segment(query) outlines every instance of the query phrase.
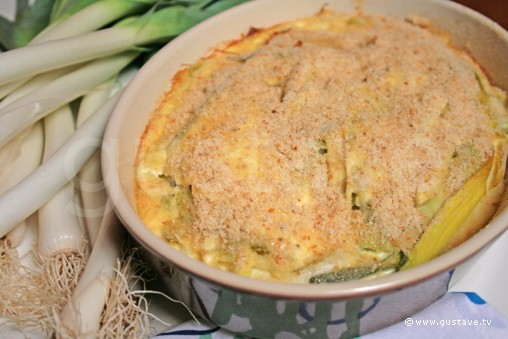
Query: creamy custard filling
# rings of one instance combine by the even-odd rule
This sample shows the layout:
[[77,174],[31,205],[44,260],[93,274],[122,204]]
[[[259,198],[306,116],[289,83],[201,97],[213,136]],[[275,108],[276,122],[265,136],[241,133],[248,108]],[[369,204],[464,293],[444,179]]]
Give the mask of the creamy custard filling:
[[[491,177],[504,173],[504,167],[494,158],[505,159],[507,118],[504,93],[491,85],[479,67],[464,53],[452,47],[447,40],[412,22],[383,17],[347,15],[324,10],[315,16],[252,32],[178,73],[169,92],[153,115],[143,136],[136,162],[136,200],[139,215],[153,232],[189,255],[219,268],[262,279],[299,282],[322,282],[355,279],[395,271],[402,267],[427,229],[432,228],[442,207],[478,172],[488,164]],[[492,213],[485,212],[480,219],[484,225]],[[501,180],[496,180],[494,186],[505,185]]]

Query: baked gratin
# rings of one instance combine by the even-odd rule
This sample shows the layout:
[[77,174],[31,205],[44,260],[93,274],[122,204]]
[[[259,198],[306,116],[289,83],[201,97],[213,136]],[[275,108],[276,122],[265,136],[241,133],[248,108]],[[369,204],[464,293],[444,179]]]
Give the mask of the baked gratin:
[[445,34],[435,33],[423,19],[400,20],[386,17],[338,13],[325,9],[314,16],[262,29],[254,29],[177,73],[168,92],[151,118],[142,137],[135,166],[137,212],[148,227],[174,247],[212,266],[255,278],[289,282],[329,282],[373,277],[420,264],[459,244],[483,227],[495,212],[503,192],[508,126],[505,93],[491,84],[478,65],[464,52],[453,47]]

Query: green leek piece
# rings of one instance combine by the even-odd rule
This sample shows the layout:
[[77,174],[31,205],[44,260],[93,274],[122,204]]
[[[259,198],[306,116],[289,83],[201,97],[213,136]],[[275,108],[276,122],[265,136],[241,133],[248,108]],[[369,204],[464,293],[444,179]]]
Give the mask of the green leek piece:
[[460,190],[446,200],[441,208],[433,219],[430,225],[415,246],[408,255],[408,261],[401,269],[413,267],[421,264],[439,255],[447,249],[448,249],[454,238],[455,234],[459,232],[475,208],[488,193],[492,189],[502,180],[503,167],[499,165],[505,155],[498,146],[497,148],[493,159],[484,164],[482,168],[469,179]]
[[406,255],[401,251],[392,254],[388,258],[377,264],[368,266],[352,267],[347,267],[336,271],[328,272],[312,276],[309,280],[310,283],[318,284],[325,283],[332,283],[349,281],[363,279],[377,276],[383,272],[388,271],[392,272],[397,271],[406,263],[407,259]]
[[354,280],[358,280],[372,274],[376,271],[376,266],[368,266],[366,267],[350,267],[342,269],[337,271],[329,272],[317,275],[310,278],[309,283],[327,283],[342,282]]

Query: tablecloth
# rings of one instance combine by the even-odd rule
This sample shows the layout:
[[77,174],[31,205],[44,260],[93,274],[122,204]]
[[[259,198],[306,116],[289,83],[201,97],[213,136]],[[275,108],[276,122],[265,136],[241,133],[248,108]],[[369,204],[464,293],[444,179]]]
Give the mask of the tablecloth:
[[[475,293],[471,292],[449,292],[430,306],[407,319],[377,332],[361,336],[362,339],[421,338],[508,338],[508,320],[504,316]],[[198,324],[195,320],[190,320],[157,335],[153,338],[186,339],[232,339],[246,338],[239,334],[235,334],[214,325],[200,318]],[[297,337],[289,337],[280,336],[275,339],[292,339]]]

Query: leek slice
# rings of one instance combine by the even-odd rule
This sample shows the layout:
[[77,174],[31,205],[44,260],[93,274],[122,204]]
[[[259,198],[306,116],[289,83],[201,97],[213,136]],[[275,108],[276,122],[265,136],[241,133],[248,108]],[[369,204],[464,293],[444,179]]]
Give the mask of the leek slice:
[[[481,169],[470,178],[459,191],[447,199],[417,243],[408,255],[408,260],[402,269],[413,267],[428,261],[454,246],[458,244],[457,235],[465,232],[472,233],[472,227],[476,232],[492,215],[492,211],[496,209],[488,206],[496,206],[497,199],[504,188],[503,180],[506,154],[506,145],[497,139],[494,143],[495,151],[493,158],[483,165]],[[480,212],[477,208],[484,208]],[[482,203],[483,199],[487,202]]]
[[399,270],[406,262],[407,258],[403,251],[399,251],[394,253],[380,263],[368,266],[348,267],[333,271],[320,274],[313,276],[308,281],[313,284],[343,282],[354,280],[374,278],[386,274],[392,273]]

